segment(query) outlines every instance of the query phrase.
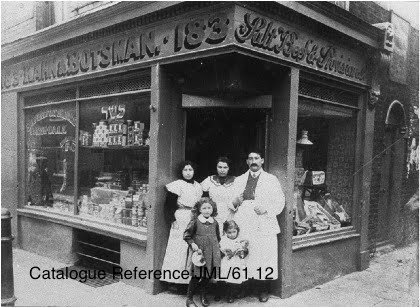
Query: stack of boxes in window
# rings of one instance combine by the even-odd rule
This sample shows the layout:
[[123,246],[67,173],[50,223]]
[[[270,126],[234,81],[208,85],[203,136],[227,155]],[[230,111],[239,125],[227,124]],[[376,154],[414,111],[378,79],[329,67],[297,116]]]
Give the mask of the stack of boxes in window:
[[[92,145],[97,147],[118,146],[134,146],[149,145],[150,138],[148,133],[145,129],[145,124],[139,121],[134,121],[134,126],[132,120],[116,120],[109,124],[105,121],[100,121],[99,125],[93,124],[95,128],[93,135],[93,140]],[[81,130],[80,137],[81,145],[88,145],[90,136]]]
[[92,138],[92,134],[86,131],[80,130],[79,139],[81,147],[82,146],[90,146],[93,142]]
[[104,220],[119,224],[123,224],[138,227],[147,227],[147,215],[148,193],[148,184],[142,184],[139,190],[137,191],[130,187],[128,191],[109,189],[101,187],[96,187],[91,189],[91,199],[86,195],[83,196],[79,202],[79,215],[92,216],[98,219]]
[[109,131],[108,126],[106,121],[100,121],[98,125],[95,128],[95,130],[93,136],[93,146],[104,147],[106,147],[108,144],[108,137]]

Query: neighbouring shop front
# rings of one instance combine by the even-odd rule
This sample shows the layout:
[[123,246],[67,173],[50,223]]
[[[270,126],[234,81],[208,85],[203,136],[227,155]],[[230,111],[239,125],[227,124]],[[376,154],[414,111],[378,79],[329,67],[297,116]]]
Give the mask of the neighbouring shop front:
[[[106,267],[118,265],[125,269],[159,269],[162,263],[169,229],[164,220],[165,185],[176,178],[176,166],[183,158],[191,159],[199,164],[199,180],[214,172],[214,160],[222,154],[233,159],[232,172],[236,176],[246,171],[246,152],[252,147],[265,149],[265,169],[279,178],[286,196],[286,210],[280,215],[279,256],[280,279],[273,284],[272,292],[283,297],[368,266],[367,241],[367,224],[370,171],[363,167],[370,161],[374,110],[368,107],[368,91],[372,83],[371,60],[377,49],[351,37],[274,3],[239,4],[235,3],[185,3],[79,37],[75,37],[64,43],[2,64],[2,89],[5,95],[15,95],[18,115],[18,173],[20,180],[18,199],[18,240],[21,248],[68,262],[79,262]],[[127,283],[137,284],[156,294],[163,287],[158,280],[127,279]]]

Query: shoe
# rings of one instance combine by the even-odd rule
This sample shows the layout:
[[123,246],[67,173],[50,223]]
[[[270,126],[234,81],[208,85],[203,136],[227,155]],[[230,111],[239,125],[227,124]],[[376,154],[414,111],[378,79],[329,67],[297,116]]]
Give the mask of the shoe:
[[187,295],[186,306],[189,307],[197,307],[197,306],[193,299],[195,288],[196,290],[197,284],[197,280],[193,278],[192,278],[188,286]]
[[187,298],[186,305],[186,307],[198,307],[195,303],[193,299]]
[[239,290],[240,291],[236,293],[236,297],[237,299],[241,299],[246,297],[246,292],[244,287],[242,285]]
[[262,302],[267,302],[269,298],[269,294],[266,292],[261,292],[259,295],[259,301]]
[[200,297],[201,303],[203,307],[208,307],[210,304],[208,300],[205,292],[202,292]]
[[230,284],[228,284],[227,287],[227,303],[233,303],[234,301],[234,296],[236,288],[234,285]]
[[234,297],[231,295],[228,296],[226,301],[228,302],[226,303],[234,303]]

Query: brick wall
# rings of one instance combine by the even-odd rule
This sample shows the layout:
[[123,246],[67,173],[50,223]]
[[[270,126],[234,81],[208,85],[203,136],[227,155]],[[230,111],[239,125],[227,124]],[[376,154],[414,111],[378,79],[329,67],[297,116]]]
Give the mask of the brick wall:
[[349,12],[357,16],[370,24],[379,23],[390,21],[390,12],[386,10],[374,2],[372,1],[350,1]]
[[[418,138],[418,117],[414,113],[413,106],[418,106],[419,80],[419,69],[418,65],[419,57],[418,52],[419,36],[418,30],[411,28],[409,36],[409,48],[407,57],[408,61],[408,79],[406,85],[398,84],[387,79],[381,85],[381,95],[376,110],[375,121],[374,142],[372,168],[371,198],[370,201],[369,234],[372,250],[375,248],[375,243],[378,238],[378,219],[380,191],[381,173],[383,167],[385,154],[384,135],[385,137],[385,121],[387,110],[392,101],[397,100],[402,103],[406,111],[406,124],[407,122],[410,137],[407,141],[407,148],[406,152],[408,155],[408,144],[411,143],[411,138]],[[401,234],[400,239],[400,243],[405,243],[409,242],[415,238],[415,217],[404,208],[404,205],[418,188],[418,171],[413,171],[408,175],[406,164],[403,165],[404,175],[402,186],[399,223],[398,227]],[[360,18],[371,24],[385,22],[389,22],[391,18],[390,12],[373,2],[361,2],[351,1],[349,11]]]
[[339,204],[343,206],[347,213],[352,214],[351,207],[353,199],[354,176],[355,170],[355,157],[356,135],[356,121],[353,117],[346,120],[345,119],[335,120],[331,121],[329,127],[328,158],[326,176],[328,187],[333,198],[337,200]]

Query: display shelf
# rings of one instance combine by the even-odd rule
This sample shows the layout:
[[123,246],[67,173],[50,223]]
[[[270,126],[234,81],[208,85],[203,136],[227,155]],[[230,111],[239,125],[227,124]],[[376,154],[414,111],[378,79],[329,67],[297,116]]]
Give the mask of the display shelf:
[[77,215],[68,212],[56,211],[52,209],[47,209],[42,207],[30,206],[26,206],[17,210],[18,214],[19,215],[48,221],[53,223],[60,224],[87,231],[101,234],[146,247],[147,240],[147,228],[143,227],[134,227],[125,225],[121,225],[89,217]]
[[105,147],[95,146],[80,146],[80,148],[82,148],[94,150],[142,150],[144,151],[149,150],[149,146],[147,145],[142,145],[140,146],[109,146]]
[[347,240],[351,238],[360,237],[360,233],[358,233],[356,229],[352,226],[348,226],[333,230],[329,230],[321,232],[316,232],[308,234],[299,235],[293,236],[292,248],[293,252],[302,249],[306,248],[320,245],[324,245],[328,243],[332,243],[338,241]]

